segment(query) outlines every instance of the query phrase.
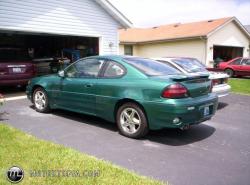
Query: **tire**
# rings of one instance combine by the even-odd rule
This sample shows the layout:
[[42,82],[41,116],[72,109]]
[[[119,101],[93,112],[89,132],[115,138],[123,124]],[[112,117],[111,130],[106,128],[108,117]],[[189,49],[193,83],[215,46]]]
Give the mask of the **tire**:
[[140,138],[144,136],[148,133],[149,130],[148,125],[146,114],[144,112],[141,107],[134,103],[128,102],[130,103],[126,103],[119,107],[116,116],[116,121],[120,134],[130,138],[136,138],[134,139]]
[[225,74],[226,72],[228,76],[229,74],[229,77],[233,77],[234,73],[235,72],[231,69],[225,69]]
[[35,89],[32,96],[33,101],[35,108],[37,112],[46,113],[50,111],[49,102],[49,100],[46,92],[43,88],[39,87]]

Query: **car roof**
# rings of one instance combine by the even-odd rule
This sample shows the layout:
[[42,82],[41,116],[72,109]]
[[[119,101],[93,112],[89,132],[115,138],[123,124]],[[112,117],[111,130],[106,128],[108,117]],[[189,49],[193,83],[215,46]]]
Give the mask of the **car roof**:
[[159,58],[153,58],[151,59],[158,60],[163,60],[168,61],[166,60],[180,59],[195,59],[197,58],[189,57],[161,57]]
[[135,58],[146,59],[151,59],[149,58],[142,57],[136,56],[122,55],[96,55],[98,56],[94,56],[86,57],[87,58],[103,58],[107,59],[116,60],[122,62],[123,62],[124,59],[132,58],[137,59]]

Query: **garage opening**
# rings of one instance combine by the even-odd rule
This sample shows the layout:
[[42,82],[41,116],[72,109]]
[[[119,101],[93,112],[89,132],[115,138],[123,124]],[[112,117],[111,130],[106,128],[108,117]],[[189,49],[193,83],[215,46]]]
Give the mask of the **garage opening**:
[[213,46],[213,58],[214,62],[216,60],[222,59],[220,60],[227,61],[237,57],[242,57],[243,55],[243,49],[245,48],[241,47],[237,47],[221,46]]
[[[1,41],[0,46],[0,50],[5,50],[4,52],[0,52],[0,55],[4,54],[7,50],[15,49],[15,50],[19,49],[27,53],[31,61],[36,67],[36,75],[40,76],[46,74],[55,73],[62,68],[80,58],[91,56],[99,54],[99,38],[95,37],[68,36],[62,35],[35,34],[14,32],[8,32],[4,33],[0,33],[0,39]],[[4,56],[0,56],[0,58],[4,58]],[[8,57],[11,59],[11,56]],[[13,59],[15,58],[13,55]]]

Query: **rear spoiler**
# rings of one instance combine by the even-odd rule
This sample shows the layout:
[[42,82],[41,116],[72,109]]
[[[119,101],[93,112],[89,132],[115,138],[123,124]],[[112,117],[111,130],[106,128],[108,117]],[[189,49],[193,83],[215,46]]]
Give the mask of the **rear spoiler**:
[[209,77],[209,74],[207,73],[190,73],[192,74],[178,75],[170,75],[169,78],[172,79],[172,80],[177,82],[182,81],[197,79],[204,79]]

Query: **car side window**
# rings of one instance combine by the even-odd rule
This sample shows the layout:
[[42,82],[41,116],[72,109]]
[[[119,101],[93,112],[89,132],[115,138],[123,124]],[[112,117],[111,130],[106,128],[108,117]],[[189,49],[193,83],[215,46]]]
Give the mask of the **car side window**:
[[242,58],[240,58],[236,60],[232,62],[231,61],[231,65],[240,65],[241,63]]
[[250,59],[243,59],[242,64],[243,65],[250,65]]
[[106,77],[119,77],[125,74],[125,71],[123,67],[119,64],[112,61],[109,61],[107,66],[106,68],[103,76]]
[[69,66],[66,70],[66,77],[73,78],[96,78],[98,75],[104,63],[104,60],[94,59],[83,59]]
[[177,68],[177,67],[170,63],[166,61],[160,60],[156,60],[163,63],[169,66],[170,67],[171,67],[181,72],[182,71]]

